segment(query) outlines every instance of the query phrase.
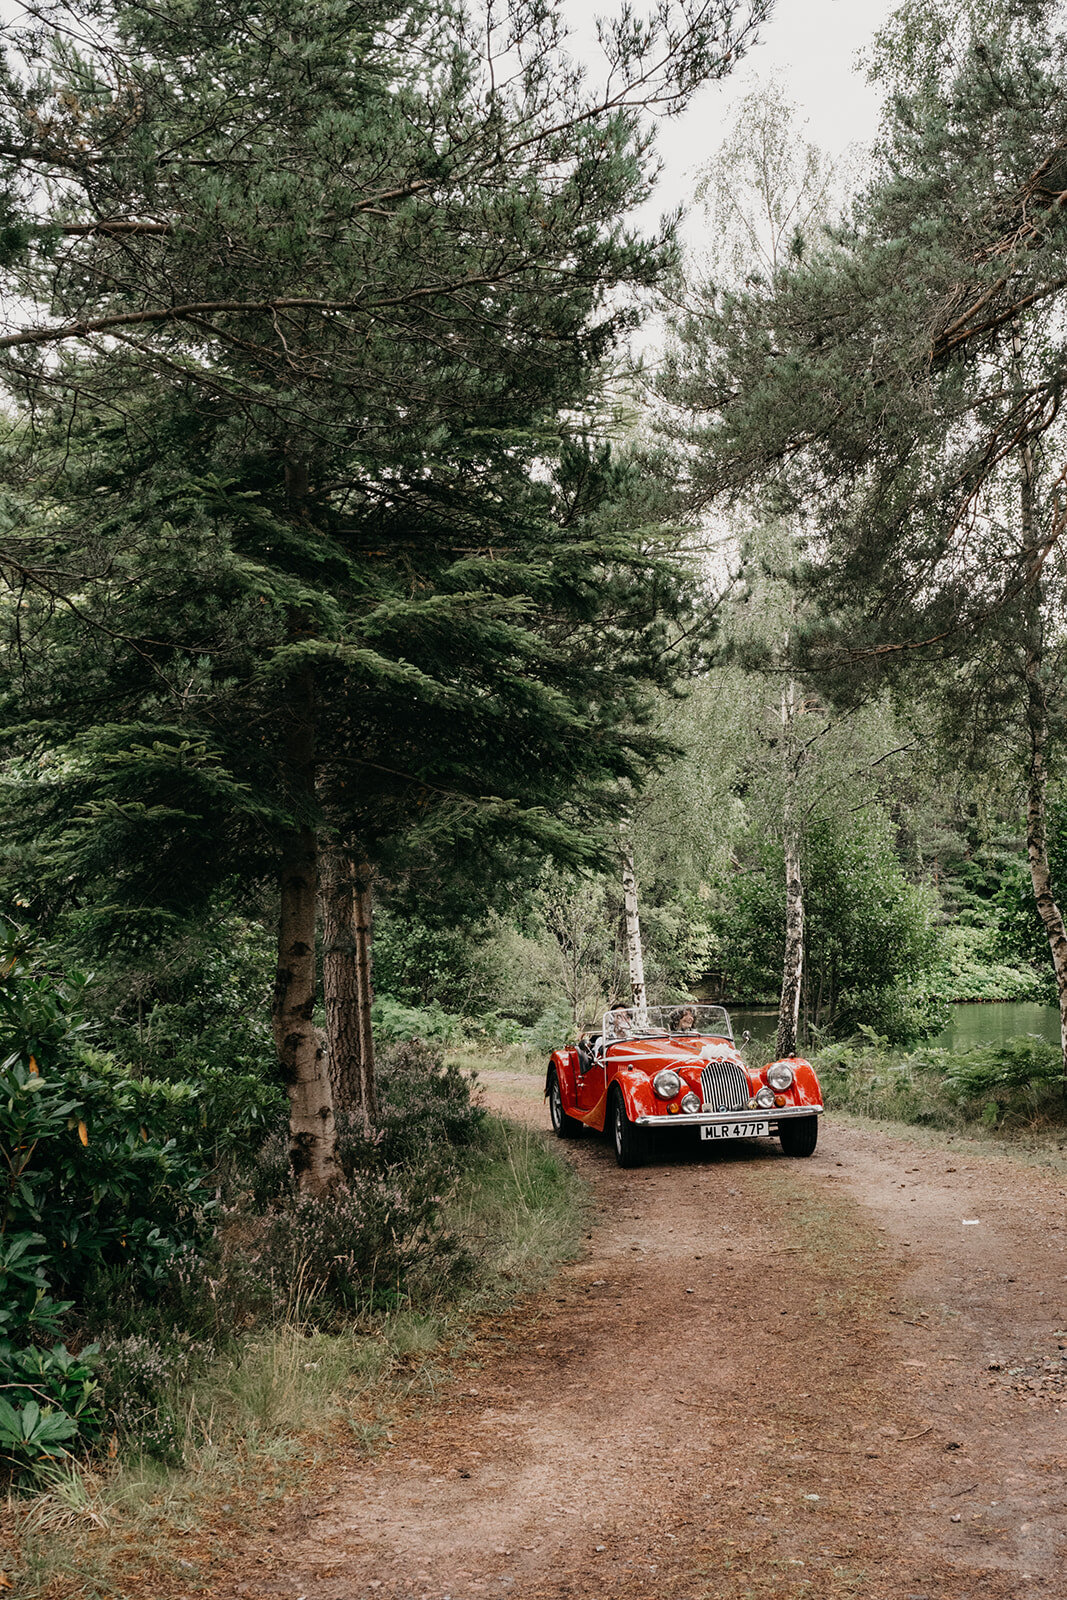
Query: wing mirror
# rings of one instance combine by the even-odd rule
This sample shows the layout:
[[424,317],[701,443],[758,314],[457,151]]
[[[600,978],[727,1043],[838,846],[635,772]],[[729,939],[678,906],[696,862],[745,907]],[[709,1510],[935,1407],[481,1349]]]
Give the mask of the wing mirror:
[[740,1042],[741,1047],[745,1046],[750,1042],[751,1038],[750,1030],[745,1029],[742,1035]]

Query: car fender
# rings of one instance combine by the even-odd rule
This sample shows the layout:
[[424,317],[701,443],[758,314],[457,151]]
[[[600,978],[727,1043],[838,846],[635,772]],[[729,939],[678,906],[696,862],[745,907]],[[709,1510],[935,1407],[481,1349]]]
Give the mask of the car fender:
[[571,1116],[578,1115],[575,1085],[578,1068],[578,1056],[575,1048],[554,1051],[551,1055],[547,1067],[544,1094],[548,1095],[550,1078],[554,1068],[558,1079],[564,1111]]
[[791,1068],[794,1075],[794,1083],[788,1095],[793,1104],[822,1108],[823,1103],[822,1096],[817,1076],[813,1067],[806,1059],[795,1057],[781,1058],[782,1063]]
[[616,1073],[608,1087],[609,1094],[613,1085],[617,1085],[622,1096],[627,1118],[632,1122],[639,1116],[653,1115],[664,1108],[664,1103],[655,1096],[651,1080],[646,1072],[623,1069]]

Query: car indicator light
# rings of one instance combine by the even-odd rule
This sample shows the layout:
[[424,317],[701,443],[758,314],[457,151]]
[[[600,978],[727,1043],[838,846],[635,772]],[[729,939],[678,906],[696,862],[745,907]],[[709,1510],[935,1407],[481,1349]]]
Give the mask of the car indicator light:
[[786,1097],[782,1094],[776,1094],[774,1098],[774,1105],[779,1108],[786,1106]]

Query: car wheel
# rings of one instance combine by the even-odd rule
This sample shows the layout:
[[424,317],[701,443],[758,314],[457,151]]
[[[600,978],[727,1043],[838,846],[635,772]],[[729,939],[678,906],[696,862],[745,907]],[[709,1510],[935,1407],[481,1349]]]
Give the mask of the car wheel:
[[645,1133],[628,1119],[622,1096],[616,1091],[612,1097],[609,1121],[609,1127],[618,1165],[624,1168],[632,1168],[642,1165],[645,1159],[647,1146]]
[[814,1115],[780,1122],[779,1137],[783,1154],[789,1157],[810,1157],[816,1149],[818,1133],[818,1117]]
[[563,1106],[561,1090],[555,1067],[550,1070],[548,1093],[550,1115],[553,1129],[557,1137],[562,1139],[573,1138],[580,1134],[584,1126],[581,1122],[567,1114]]

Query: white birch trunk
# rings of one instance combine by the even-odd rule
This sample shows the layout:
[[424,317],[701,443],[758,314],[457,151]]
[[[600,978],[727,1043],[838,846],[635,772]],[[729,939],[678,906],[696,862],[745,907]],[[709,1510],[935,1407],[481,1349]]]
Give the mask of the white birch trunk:
[[644,1010],[647,1004],[638,905],[637,888],[632,847],[623,824],[620,829],[626,941],[633,1005],[637,1011]]
[[777,1058],[796,1055],[803,971],[804,929],[804,908],[798,837],[788,822],[785,840],[784,853],[786,888],[786,913],[785,946],[776,1046]]
[[796,815],[796,790],[797,776],[791,737],[793,721],[797,713],[795,684],[791,681],[782,694],[780,712],[782,748],[785,755],[783,812],[783,848],[786,894],[785,945],[776,1045],[777,1058],[796,1055],[803,973],[804,937],[804,907],[800,857],[800,843]]

